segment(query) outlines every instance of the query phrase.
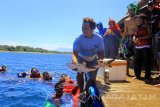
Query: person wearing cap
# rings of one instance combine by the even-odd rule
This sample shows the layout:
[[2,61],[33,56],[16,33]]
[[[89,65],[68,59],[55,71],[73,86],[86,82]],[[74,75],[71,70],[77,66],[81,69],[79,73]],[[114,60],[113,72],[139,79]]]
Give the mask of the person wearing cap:
[[132,3],[127,6],[128,10],[128,13],[129,17],[128,18],[124,20],[124,32],[122,38],[122,40],[124,44],[124,53],[128,64],[127,67],[127,75],[129,75],[129,66],[130,56],[131,58],[134,54],[134,48],[133,37],[135,30],[136,32],[137,25],[136,21],[137,19],[136,15],[137,9],[137,5],[136,5]]
[[[104,57],[104,44],[102,36],[96,33],[94,33],[94,28],[95,30],[96,25],[95,21],[91,18],[87,18],[89,17],[83,19],[82,28],[82,34],[75,39],[73,46],[73,57],[74,55],[77,60],[73,60],[73,61],[77,61],[78,60],[78,63],[82,63],[85,62],[88,68],[89,67],[93,67],[98,64],[98,60],[103,59]],[[83,90],[84,82],[83,73],[81,73],[77,72],[77,82],[81,92],[85,91]],[[96,71],[93,71],[85,73],[86,79],[87,77],[86,81],[91,80],[95,82],[96,81],[96,77],[98,69],[94,70]]]

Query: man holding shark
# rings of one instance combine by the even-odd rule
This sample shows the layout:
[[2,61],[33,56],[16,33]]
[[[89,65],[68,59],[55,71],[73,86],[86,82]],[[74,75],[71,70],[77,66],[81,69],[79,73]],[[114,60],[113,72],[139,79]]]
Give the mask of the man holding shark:
[[[94,30],[96,26],[96,25],[95,21],[91,18],[85,18],[83,19],[82,28],[82,34],[75,39],[73,46],[73,55],[72,59],[74,63],[79,64],[85,63],[86,65],[86,67],[91,68],[96,67],[94,66],[98,65],[98,60],[103,59],[104,57],[104,45],[103,38],[99,35],[95,33],[94,34]],[[83,72],[77,72],[77,82],[80,89],[80,92],[83,92],[84,90],[84,83]],[[86,72],[85,75],[87,81],[91,81],[95,83],[96,79],[96,77],[98,69],[94,69],[96,70],[90,72]],[[88,82],[87,84],[86,82],[86,88],[87,86]]]

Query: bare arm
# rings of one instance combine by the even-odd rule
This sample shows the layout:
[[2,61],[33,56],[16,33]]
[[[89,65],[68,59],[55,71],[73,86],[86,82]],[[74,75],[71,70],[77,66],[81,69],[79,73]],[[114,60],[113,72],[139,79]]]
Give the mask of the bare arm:
[[74,50],[72,56],[72,61],[77,64],[78,62],[78,51]]
[[124,24],[124,34],[123,32],[122,40],[124,40],[126,36],[128,31],[127,22],[125,19]]

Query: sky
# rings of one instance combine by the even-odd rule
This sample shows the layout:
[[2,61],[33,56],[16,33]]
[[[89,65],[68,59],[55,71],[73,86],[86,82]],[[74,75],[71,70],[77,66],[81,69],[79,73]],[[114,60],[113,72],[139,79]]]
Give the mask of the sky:
[[0,45],[10,45],[17,46],[17,45],[37,47],[46,49],[51,50],[55,50],[58,48],[63,48],[72,49],[73,43],[76,37],[82,33],[81,27],[82,25],[82,21],[84,17],[91,17],[97,22],[101,21],[105,27],[107,27],[109,18],[113,18],[117,22],[126,14],[127,10],[127,5],[131,3],[137,2],[139,0],[0,0]]

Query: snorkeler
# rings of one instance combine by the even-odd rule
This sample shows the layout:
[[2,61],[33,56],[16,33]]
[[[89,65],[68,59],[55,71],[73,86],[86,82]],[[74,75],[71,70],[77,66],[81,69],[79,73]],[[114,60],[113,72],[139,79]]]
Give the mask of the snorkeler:
[[43,75],[41,75],[39,70],[36,68],[32,68],[30,72],[21,72],[16,75],[20,78],[28,77],[29,78],[40,78],[47,81],[50,80],[52,80],[52,75],[48,72],[44,72]]
[[72,80],[71,77],[65,74],[62,74],[60,79],[64,80],[64,82],[70,84],[74,84],[76,82]]
[[42,77],[39,70],[36,68],[32,68],[30,74],[30,78],[41,78]]
[[[59,103],[65,101],[66,99],[67,101],[66,97],[68,98],[67,96],[71,97],[68,99],[73,100],[73,106],[71,107],[77,107],[78,105],[78,97],[80,93],[80,90],[78,86],[73,84],[74,82],[75,81],[71,80],[70,76],[66,75],[67,74],[62,74],[61,78],[60,78],[58,83],[56,83],[54,88],[55,92],[52,96],[54,102],[52,102],[57,105],[60,105]],[[54,101],[57,101],[60,102],[58,103],[56,102]],[[67,83],[69,84],[66,84]]]
[[7,71],[7,67],[5,66],[1,66],[0,69],[0,71]]
[[42,78],[42,77],[39,70],[37,68],[33,68],[29,71],[31,72],[22,72],[17,74],[18,77],[23,78],[28,76],[28,78]]
[[44,72],[43,75],[43,80],[52,80],[52,75],[48,72]]

